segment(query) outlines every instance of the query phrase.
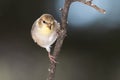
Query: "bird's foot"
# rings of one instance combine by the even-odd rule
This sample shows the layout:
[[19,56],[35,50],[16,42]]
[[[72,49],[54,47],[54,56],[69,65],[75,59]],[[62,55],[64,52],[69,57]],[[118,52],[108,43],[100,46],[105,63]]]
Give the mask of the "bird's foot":
[[53,62],[56,63],[57,63],[54,56],[53,56],[49,53],[48,52],[48,56],[52,64]]

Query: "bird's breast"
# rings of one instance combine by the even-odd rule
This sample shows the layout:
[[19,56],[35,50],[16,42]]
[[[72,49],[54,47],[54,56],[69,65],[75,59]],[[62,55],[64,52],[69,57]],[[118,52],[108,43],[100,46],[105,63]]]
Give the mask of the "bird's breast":
[[42,34],[40,35],[48,36],[52,33],[52,29],[51,31],[47,26],[45,26],[43,27],[39,29],[38,28],[38,33]]
[[54,31],[52,31],[46,28],[41,28],[35,27],[32,32],[32,36],[34,41],[39,45],[42,47],[44,47],[52,45],[55,41],[57,37],[57,33]]

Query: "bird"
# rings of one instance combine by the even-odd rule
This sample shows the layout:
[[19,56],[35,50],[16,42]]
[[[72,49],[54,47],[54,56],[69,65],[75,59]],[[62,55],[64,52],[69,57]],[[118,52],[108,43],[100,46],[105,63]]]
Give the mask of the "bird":
[[58,32],[60,29],[60,23],[55,20],[53,16],[50,14],[43,14],[33,23],[31,31],[31,35],[34,42],[38,44],[40,47],[45,48],[48,53],[48,58],[49,56],[50,61],[56,63],[55,57],[52,55],[51,55],[50,51],[51,53],[51,46],[57,39],[59,35],[59,32]]

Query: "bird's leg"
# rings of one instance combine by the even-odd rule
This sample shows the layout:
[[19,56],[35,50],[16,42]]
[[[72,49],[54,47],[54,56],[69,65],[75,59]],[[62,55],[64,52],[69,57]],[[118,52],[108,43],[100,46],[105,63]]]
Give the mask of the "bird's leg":
[[55,57],[50,54],[50,52],[48,52],[48,56],[51,62],[58,63],[55,61]]

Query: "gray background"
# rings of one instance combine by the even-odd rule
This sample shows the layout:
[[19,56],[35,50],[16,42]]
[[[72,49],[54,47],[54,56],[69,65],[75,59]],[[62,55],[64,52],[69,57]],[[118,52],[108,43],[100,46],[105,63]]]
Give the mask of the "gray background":
[[[68,30],[67,36],[62,47],[62,49],[58,59],[59,64],[57,66],[55,79],[58,80],[120,80],[120,25],[120,19],[119,17],[120,13],[119,4],[119,0],[112,1],[108,0],[104,1],[99,0],[95,0],[94,4],[98,4],[98,6],[103,8],[107,10],[107,14],[103,15],[98,12],[92,8],[88,7],[83,4],[76,3],[72,4],[69,15],[68,20],[69,23],[67,28]],[[44,13],[49,13],[53,15],[59,22],[61,14],[58,9],[61,7],[64,0],[0,0],[0,80],[45,80],[48,75],[49,60],[45,49],[41,48],[36,44],[32,41],[30,33],[31,27],[33,23],[38,17]],[[76,10],[76,12],[75,12],[71,10]]]

